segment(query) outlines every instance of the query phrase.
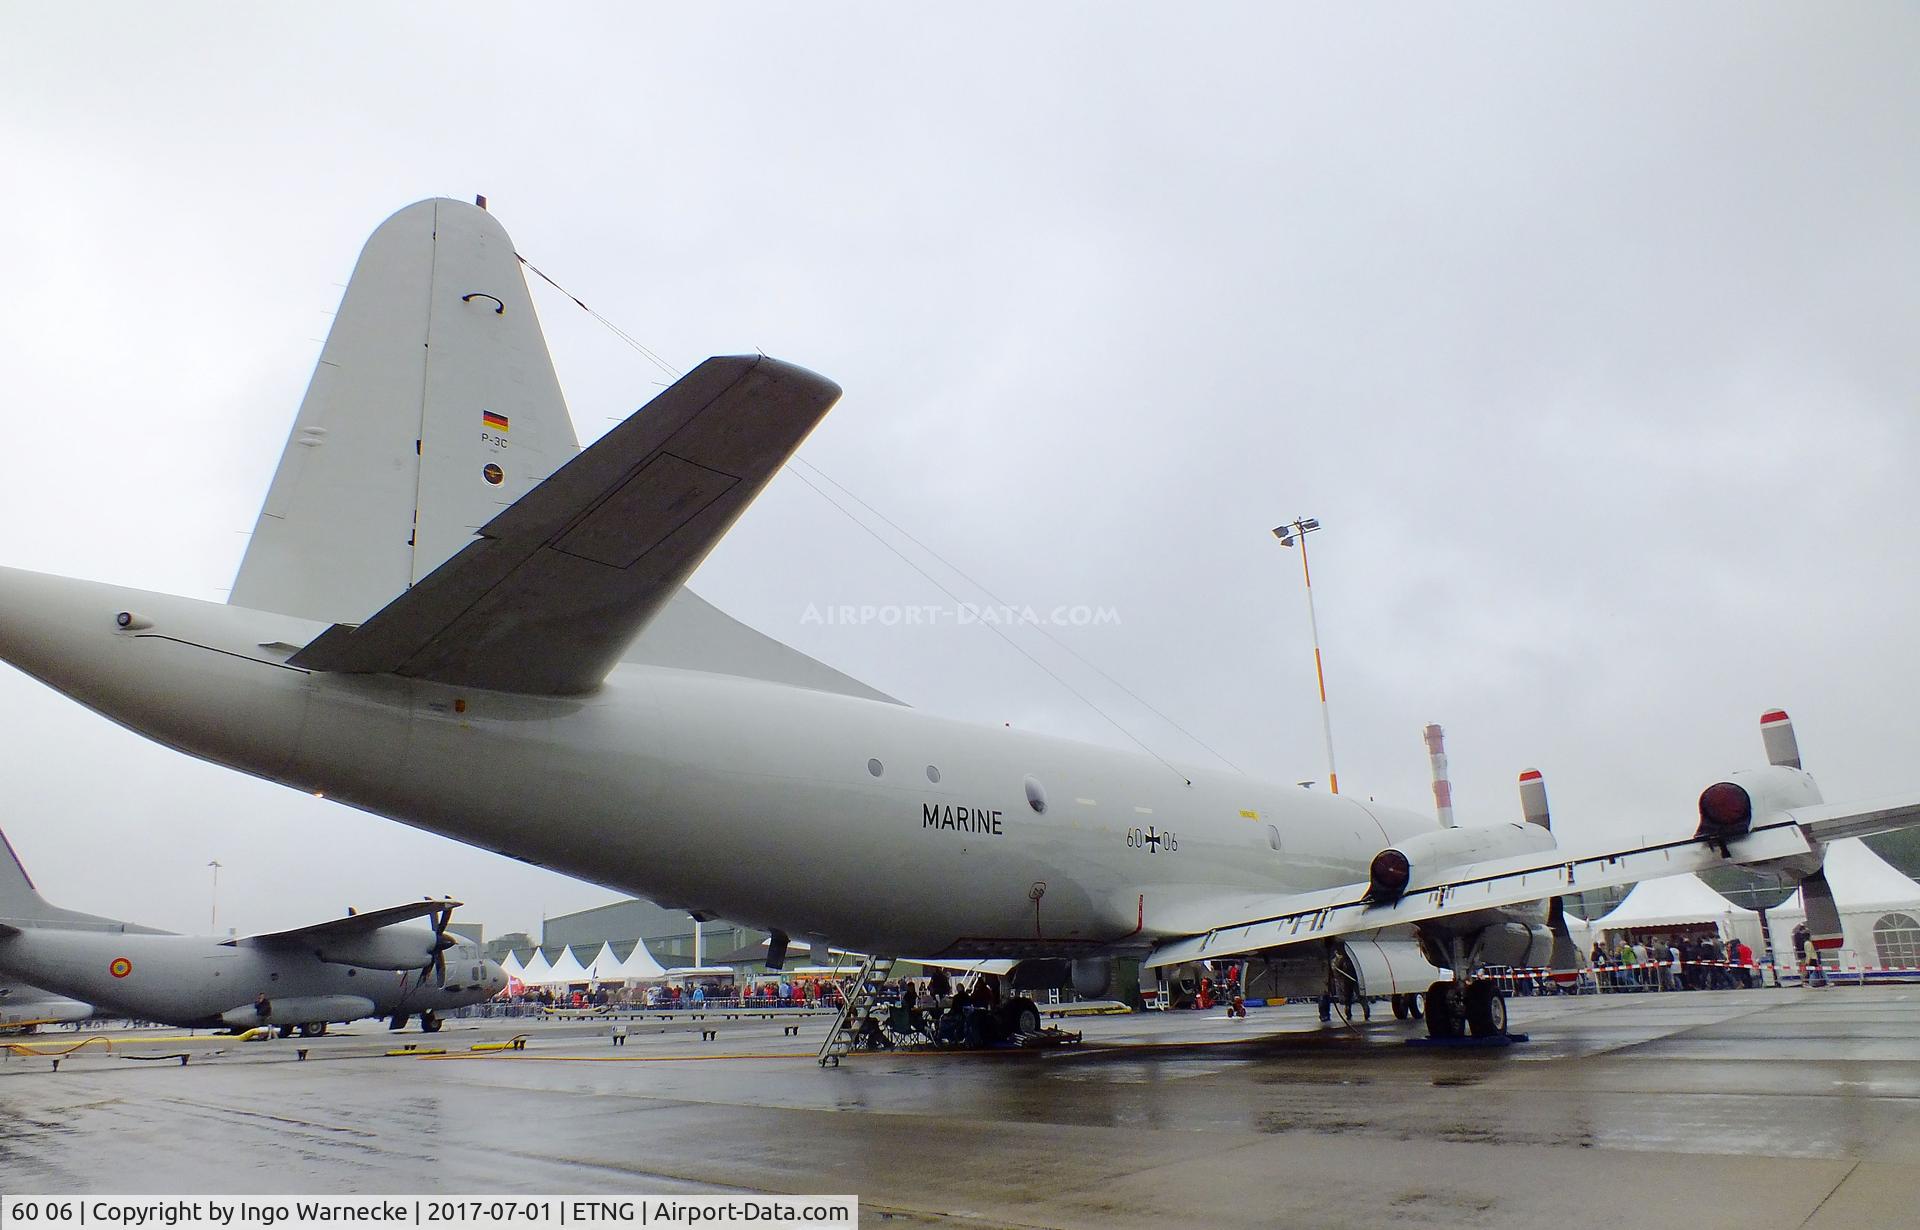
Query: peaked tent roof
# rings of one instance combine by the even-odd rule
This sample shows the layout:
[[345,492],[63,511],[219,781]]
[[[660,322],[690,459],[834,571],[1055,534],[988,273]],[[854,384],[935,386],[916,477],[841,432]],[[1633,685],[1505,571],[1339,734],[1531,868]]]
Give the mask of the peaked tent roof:
[[621,961],[614,953],[611,942],[604,942],[594,957],[586,966],[587,972],[592,981],[612,981],[621,977],[620,971]]
[[[1825,866],[1836,903],[1843,910],[1865,906],[1890,905],[1920,906],[1920,884],[1903,874],[1855,837],[1834,843],[1828,848]],[[1803,908],[1797,895],[1790,904],[1795,908]]]
[[550,980],[551,966],[542,950],[536,948],[530,960],[525,964],[521,981],[530,985],[541,985]]
[[524,982],[525,967],[520,961],[517,955],[510,950],[500,963],[503,971],[510,976],[519,979]]
[[561,983],[584,982],[589,980],[587,972],[570,948],[563,948],[560,957],[551,963],[550,971],[544,981],[549,984]]
[[1639,882],[1619,905],[1602,917],[1591,922],[1591,926],[1598,930],[1635,926],[1719,921],[1731,917],[1752,917],[1755,911],[1728,902],[1691,873]]
[[627,980],[641,981],[661,978],[665,976],[665,970],[652,955],[643,940],[637,942],[625,961],[621,963],[618,976]]

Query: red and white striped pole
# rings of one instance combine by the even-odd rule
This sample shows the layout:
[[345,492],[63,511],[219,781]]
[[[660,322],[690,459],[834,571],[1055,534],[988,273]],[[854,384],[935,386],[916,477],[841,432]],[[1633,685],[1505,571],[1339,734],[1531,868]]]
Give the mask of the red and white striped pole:
[[1314,518],[1297,518],[1295,522],[1276,528],[1272,531],[1284,546],[1300,546],[1308,608],[1324,735],[1328,760],[1330,792],[1338,794],[1338,783],[1321,651],[1317,633],[1317,619],[1312,598],[1310,569],[1306,543],[1307,534],[1320,528],[1320,523]]
[[1445,751],[1443,728],[1437,724],[1428,724],[1424,730],[1424,738],[1429,753],[1436,810],[1440,824],[1445,828],[1455,828],[1448,763]]

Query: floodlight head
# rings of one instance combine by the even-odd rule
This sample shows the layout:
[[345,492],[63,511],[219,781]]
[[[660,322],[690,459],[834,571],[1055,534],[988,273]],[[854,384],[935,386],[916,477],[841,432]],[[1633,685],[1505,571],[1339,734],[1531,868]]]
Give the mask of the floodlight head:
[[1276,527],[1271,531],[1284,547],[1295,545],[1296,541],[1302,540],[1306,534],[1321,527],[1319,521],[1313,518],[1297,518],[1293,523]]

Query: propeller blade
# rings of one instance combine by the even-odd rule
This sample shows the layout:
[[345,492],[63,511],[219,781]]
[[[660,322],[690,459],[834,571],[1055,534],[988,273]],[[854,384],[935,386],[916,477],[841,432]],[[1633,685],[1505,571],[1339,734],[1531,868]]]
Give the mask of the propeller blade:
[[1804,879],[1800,885],[1807,926],[1811,932],[1813,945],[1824,952],[1842,947],[1844,940],[1841,922],[1834,897],[1823,868]]
[[1796,737],[1790,717],[1783,709],[1772,709],[1763,714],[1761,721],[1761,731],[1768,762],[1773,765],[1801,769],[1802,765]]

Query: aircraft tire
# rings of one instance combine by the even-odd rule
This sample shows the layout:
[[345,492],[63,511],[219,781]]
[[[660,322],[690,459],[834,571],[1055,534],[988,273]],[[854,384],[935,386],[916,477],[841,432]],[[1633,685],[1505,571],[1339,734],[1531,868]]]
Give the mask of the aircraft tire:
[[388,1026],[391,1031],[399,1031],[404,1029],[408,1019],[407,1014],[401,1013],[393,1016],[389,1019]]
[[1497,985],[1488,981],[1473,983],[1467,990],[1466,1001],[1467,1024],[1473,1037],[1493,1037],[1506,1033],[1507,1017],[1505,999]]
[[328,1027],[328,1022],[309,1022],[299,1026],[300,1036],[309,1038],[322,1036],[326,1034]]
[[292,1037],[296,1027],[292,1025],[282,1025],[277,1027],[278,1037],[283,1039]]
[[1435,983],[1426,996],[1426,1020],[1429,1037],[1436,1039],[1458,1038],[1465,1033],[1464,1021],[1456,1014],[1449,983]]
[[1009,1035],[1040,1032],[1041,1027],[1041,1018],[1037,1007],[1032,1000],[1021,997],[1008,1003],[1004,1019]]
[[429,1033],[436,1033],[442,1028],[442,1022],[432,1011],[425,1011],[420,1014],[420,1024],[422,1032]]
[[1392,1014],[1396,1020],[1404,1020],[1408,1018],[1410,1010],[1406,1001],[1407,997],[1401,994],[1393,994],[1390,999]]

